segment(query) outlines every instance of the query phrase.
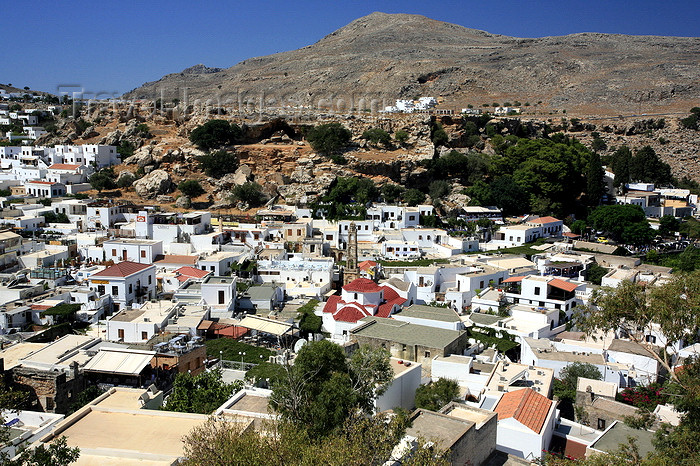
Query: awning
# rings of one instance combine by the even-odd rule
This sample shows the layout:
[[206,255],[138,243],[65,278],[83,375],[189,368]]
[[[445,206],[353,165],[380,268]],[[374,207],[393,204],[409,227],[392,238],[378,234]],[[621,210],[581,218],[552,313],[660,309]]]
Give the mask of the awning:
[[273,335],[280,336],[292,331],[293,327],[293,324],[277,321],[256,316],[247,316],[237,325]]
[[575,283],[569,282],[559,279],[554,279],[550,281],[549,280],[548,284],[556,288],[569,292],[574,291],[579,285]]
[[144,351],[125,349],[119,349],[103,348],[85,365],[83,370],[87,372],[104,373],[124,375],[138,376],[145,367],[150,364],[156,353],[153,351]]
[[511,277],[504,280],[503,281],[502,283],[509,283],[518,282],[522,281],[525,277],[526,276],[518,276],[514,277]]

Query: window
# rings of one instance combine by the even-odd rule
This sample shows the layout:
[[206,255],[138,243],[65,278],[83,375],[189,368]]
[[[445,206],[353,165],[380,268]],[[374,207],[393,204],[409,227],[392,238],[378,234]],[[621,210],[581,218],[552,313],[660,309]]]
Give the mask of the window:
[[149,285],[152,284],[152,277],[150,274],[148,277],[148,283]]
[[116,286],[112,286],[112,289],[111,294],[115,296],[118,295],[118,287]]
[[288,229],[287,232],[287,233],[290,237],[293,233],[293,230],[292,229]]
[[647,343],[655,344],[656,342],[656,336],[650,335],[646,335],[646,337],[645,338]]
[[301,236],[302,232],[301,234],[302,230],[301,229],[297,229],[297,236]]
[[326,235],[326,240],[330,241],[333,240],[333,235],[329,234]]
[[54,398],[52,397],[47,396],[45,399],[46,409],[47,411],[51,411],[54,410]]
[[431,354],[430,351],[425,351],[424,356],[426,358],[430,358]]
[[143,340],[147,340],[148,338],[148,333],[146,331],[142,331],[141,334],[141,339]]
[[133,288],[132,284],[129,284],[128,288],[128,292],[130,295],[133,291]]
[[118,329],[118,339],[120,340],[124,340],[124,329]]
[[225,302],[225,291],[223,290],[219,290],[218,293],[218,304],[224,304]]
[[140,253],[140,257],[142,258],[146,258],[146,252],[145,250],[141,250]]
[[482,281],[484,280],[480,281],[480,288],[483,289],[484,287],[484,281]]
[[536,295],[540,295],[541,290],[540,287],[535,287],[534,290],[534,294]]
[[117,255],[116,249],[112,249],[112,256],[114,257],[118,256]]
[[597,429],[600,430],[604,430],[605,428],[606,422],[604,419],[598,418],[597,423]]

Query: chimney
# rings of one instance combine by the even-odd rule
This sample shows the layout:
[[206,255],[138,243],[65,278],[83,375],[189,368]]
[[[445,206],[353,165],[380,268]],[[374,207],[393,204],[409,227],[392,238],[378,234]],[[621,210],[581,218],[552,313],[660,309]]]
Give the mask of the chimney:
[[72,375],[74,379],[77,379],[79,376],[79,364],[77,361],[73,361],[70,365]]

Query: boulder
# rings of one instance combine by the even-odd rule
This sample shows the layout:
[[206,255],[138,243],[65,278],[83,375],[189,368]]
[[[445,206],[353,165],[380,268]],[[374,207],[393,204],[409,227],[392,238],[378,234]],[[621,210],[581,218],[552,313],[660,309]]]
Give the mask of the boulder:
[[94,126],[90,126],[81,134],[81,138],[84,139],[88,139],[99,135],[100,134],[96,131]]
[[140,168],[144,168],[145,166],[153,164],[154,160],[153,154],[153,150],[151,146],[145,146],[135,151],[133,155],[124,160],[124,163],[128,165],[132,164],[136,164]]
[[191,199],[187,196],[179,196],[176,201],[175,205],[180,208],[184,208],[186,209],[191,207]]
[[169,174],[164,170],[155,170],[142,178],[134,182],[133,186],[137,194],[142,197],[148,199],[152,199],[160,195],[167,194],[173,190],[174,186]]
[[172,196],[166,195],[160,195],[156,197],[156,202],[163,204],[169,203],[173,203],[175,200]]

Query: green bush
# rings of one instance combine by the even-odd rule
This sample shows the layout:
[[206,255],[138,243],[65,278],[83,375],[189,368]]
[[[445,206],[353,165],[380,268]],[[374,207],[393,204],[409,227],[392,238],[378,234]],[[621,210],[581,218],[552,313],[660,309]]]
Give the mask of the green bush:
[[404,201],[410,206],[415,206],[424,202],[425,198],[425,194],[417,189],[413,188],[406,191],[404,195]]
[[92,187],[100,192],[104,190],[107,190],[116,188],[115,178],[115,173],[111,167],[105,168],[93,174],[88,180]]
[[238,167],[238,159],[235,154],[224,150],[218,150],[220,151],[211,152],[200,157],[198,159],[200,167],[205,173],[207,175],[215,178],[219,178],[229,173],[235,172]]
[[348,145],[352,136],[351,132],[339,123],[330,123],[317,126],[309,130],[305,137],[315,151],[328,155],[339,151]]
[[438,411],[444,406],[452,401],[459,396],[459,387],[456,381],[442,378],[437,379],[439,380],[426,385],[420,385],[416,391],[415,400],[416,407],[433,411]]
[[241,129],[238,125],[222,120],[211,120],[200,126],[194,129],[190,135],[190,141],[203,150],[209,150],[234,144],[241,139],[243,133]]
[[372,128],[364,131],[362,135],[363,139],[367,140],[373,144],[381,144],[386,146],[391,143],[391,137],[389,133],[384,130],[380,128]]
[[193,198],[205,193],[205,192],[198,180],[187,180],[182,182],[178,185],[178,189],[185,195],[191,198]]
[[232,200],[248,203],[247,204],[252,207],[257,207],[261,205],[265,202],[265,197],[262,191],[262,187],[258,183],[252,182],[248,182],[241,185],[235,186],[232,191]]
[[401,144],[405,143],[408,139],[409,137],[409,133],[403,130],[397,130],[394,135],[394,139]]

